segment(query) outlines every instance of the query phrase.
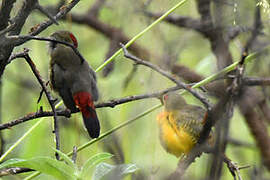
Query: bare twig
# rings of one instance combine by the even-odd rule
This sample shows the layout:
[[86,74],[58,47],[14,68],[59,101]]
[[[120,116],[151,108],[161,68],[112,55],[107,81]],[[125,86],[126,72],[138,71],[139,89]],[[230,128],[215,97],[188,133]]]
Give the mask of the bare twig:
[[84,57],[81,55],[77,48],[73,46],[74,45],[63,41],[56,40],[51,38],[41,37],[32,36],[28,35],[24,35],[26,36],[9,36],[9,39],[17,39],[32,40],[46,41],[58,43],[65,45],[71,48],[72,48],[72,49],[78,56],[81,60],[81,62],[85,61]]
[[242,178],[240,174],[240,169],[248,168],[252,166],[248,165],[240,167],[234,162],[230,159],[224,154],[223,157],[223,162],[226,163],[228,168],[232,175],[235,180],[236,180],[236,175],[238,178],[238,180],[242,180]]
[[[30,113],[22,117],[15,120],[9,121],[11,122],[5,123],[0,125],[0,130],[7,129],[9,129],[14,126],[25,122],[31,120],[36,119],[42,117],[50,117],[54,115],[55,114],[51,111],[43,111],[39,110],[38,112]],[[64,110],[62,111],[57,111],[57,116],[61,116],[70,117],[71,112],[68,110]]]
[[35,5],[37,2],[37,0],[28,0],[24,1],[22,6],[19,10],[17,14],[11,20],[12,23],[14,23],[14,27],[10,30],[9,34],[11,35],[15,35],[20,33],[22,28],[24,25],[26,20],[32,11],[35,7]]
[[[10,30],[6,31],[4,30],[0,32],[9,32],[10,37],[11,36],[20,34],[21,30],[24,25],[27,18],[35,7],[36,7],[37,0],[24,0],[23,3],[22,7],[18,10],[18,12],[14,17],[14,18],[10,20],[12,22],[10,26],[6,27]],[[3,73],[7,64],[9,57],[11,54],[15,46],[18,46],[26,42],[29,39],[14,39],[14,41],[8,40],[8,36],[1,36],[1,42],[0,47],[1,51],[0,58],[0,75],[1,77]],[[61,18],[67,14],[79,1],[80,0],[73,0],[68,4],[62,7],[55,17],[54,15],[54,19],[59,20],[57,19]],[[52,25],[53,21],[52,20],[48,20],[31,28],[31,33],[30,31],[29,35],[37,35],[51,25]],[[2,8],[6,7],[5,11],[1,11],[0,15],[1,17],[1,13],[7,12],[6,16],[7,15],[9,18],[8,12],[11,11],[14,0],[6,0],[3,2],[7,5],[2,6]],[[1,22],[3,22],[2,19]]]
[[249,86],[269,86],[270,84],[270,78],[256,77],[247,77],[243,78],[243,84]]
[[[190,17],[185,16],[173,15],[168,15],[164,20],[164,21],[175,25],[180,27],[194,30],[199,32],[202,33],[205,31],[203,28],[201,23],[199,19],[194,19]],[[160,17],[160,16],[164,14],[165,13],[155,13],[146,11],[144,14],[149,17],[155,18],[156,19]]]
[[13,5],[16,1],[17,0],[2,0],[0,11],[0,31],[7,27],[8,26],[8,22],[10,19],[10,13],[12,9]]
[[163,70],[157,66],[141,59],[129,53],[126,48],[125,48],[123,44],[120,45],[122,46],[124,53],[125,57],[132,60],[137,64],[141,64],[150,68],[161,74],[169,79],[175,83],[179,86],[191,93],[192,95],[198,99],[204,104],[208,111],[209,110],[210,110],[212,105],[211,105],[207,99],[197,92],[189,87],[188,85],[175,78],[168,72]]
[[[80,0],[71,0],[68,4],[61,7],[60,10],[54,17],[55,20],[61,19],[63,17],[77,4]],[[48,27],[53,24],[53,21],[51,20],[49,20],[44,22],[40,24],[39,25],[39,26],[33,29],[33,31],[28,35],[32,35],[33,36],[38,34],[44,30]]]
[[[54,121],[54,131],[56,143],[56,149],[58,150],[60,149],[59,138],[59,132],[57,116],[54,104],[54,100],[51,95],[49,91],[48,91],[44,82],[41,76],[34,63],[31,59],[29,55],[28,54],[29,49],[25,49],[23,57],[27,62],[31,69],[37,79],[43,90],[44,91],[47,98],[51,107],[53,113]],[[56,155],[56,157],[59,161],[59,156],[57,152]],[[19,54],[20,59],[21,58],[21,54]]]
[[[143,99],[150,98],[158,98],[162,96],[164,94],[168,92],[177,90],[181,88],[182,87],[176,86],[175,87],[169,88],[159,92],[152,93],[140,95],[130,96],[123,98],[110,100],[107,102],[103,102],[96,104],[95,105],[96,108],[110,107],[112,108],[118,105],[129,102]],[[38,112],[30,113],[18,119],[10,121],[10,122],[4,124],[0,124],[0,130],[7,129],[8,129],[14,126],[25,122],[31,120],[42,117],[46,117],[53,116],[53,112],[51,111],[45,111],[39,110]],[[72,115],[71,114],[70,110],[66,109],[67,110],[57,111],[56,110],[57,116],[62,116],[69,117]],[[79,112],[79,110],[78,110],[75,112],[73,113]]]
[[104,4],[105,4],[106,0],[96,0],[96,1],[88,11],[88,15],[89,14],[93,16],[97,17],[100,11]]
[[244,61],[249,52],[249,50],[252,45],[255,41],[255,40],[259,34],[260,34],[263,27],[262,24],[260,11],[260,7],[258,6],[256,6],[256,9],[254,19],[253,28],[252,33],[245,46],[242,51],[242,55],[241,59],[240,64],[244,64]]
[[73,147],[72,160],[74,164],[76,163],[77,155],[77,147],[75,146]]
[[47,10],[38,3],[37,3],[35,8],[48,17],[51,21],[57,25],[59,25],[59,24],[55,18],[56,17],[54,17],[48,12],[47,11]]
[[13,168],[9,168],[0,170],[0,177],[4,176],[17,174],[22,173],[33,171],[35,170],[33,170],[28,168],[12,167]]

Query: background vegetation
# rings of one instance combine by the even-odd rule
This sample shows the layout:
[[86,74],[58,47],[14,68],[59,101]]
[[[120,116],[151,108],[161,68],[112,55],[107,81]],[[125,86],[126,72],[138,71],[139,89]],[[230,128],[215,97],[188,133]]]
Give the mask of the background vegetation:
[[[240,61],[243,56],[243,52],[251,53],[260,51],[269,45],[270,22],[269,1],[265,0],[259,1],[253,0],[239,1],[235,0],[225,1],[188,0],[182,6],[174,11],[165,21],[159,23],[135,42],[129,49],[133,54],[174,74],[187,83],[192,83],[217,72],[230,64],[225,57],[222,63],[215,48],[219,46],[220,41],[211,40],[212,34],[218,33],[216,37],[223,38],[233,61]],[[79,51],[95,70],[109,57],[120,48],[119,42],[125,43],[152,23],[159,14],[163,14],[180,1],[176,0],[163,1],[159,0],[113,0],[81,1],[62,19],[58,21],[59,25],[52,24],[38,36],[46,37],[58,30],[71,30],[77,38],[79,43]],[[269,125],[270,121],[269,110],[269,54],[264,54],[246,65],[245,70],[245,77],[257,77],[261,79],[259,86],[244,86],[237,96],[237,102],[244,103],[241,99],[245,99],[253,105],[254,114],[247,114],[243,108],[236,106],[228,128],[228,143],[226,147],[226,155],[240,166],[251,165],[240,172],[243,179],[270,179],[270,152],[266,148],[270,148]],[[163,108],[159,108],[111,134],[79,152],[77,156],[77,163],[80,168],[91,156],[101,152],[109,152],[114,156],[105,162],[112,164],[135,164],[138,170],[125,178],[130,179],[166,179],[175,171],[179,160],[165,151],[160,145],[156,120],[156,116]],[[146,66],[136,66],[121,53],[113,62],[97,73],[100,96],[99,102],[106,102],[111,99],[121,98],[126,96],[157,92],[173,86],[175,84]],[[2,124],[12,121],[29,113],[38,111],[42,105],[44,110],[51,110],[45,95],[37,105],[37,101],[41,89],[39,84],[24,59],[15,59],[9,64],[5,63],[1,73],[1,90],[0,115]],[[53,132],[53,117],[46,117],[5,159],[17,158],[26,159],[41,156],[54,157],[55,145]],[[118,105],[113,108],[107,107],[96,109],[101,123],[101,134],[134,117],[161,102],[156,98],[149,98]],[[74,145],[78,147],[90,141],[89,137],[82,124],[81,116],[78,112],[69,119],[64,117],[59,117],[60,135],[60,150],[65,153],[72,151]],[[23,48],[30,48],[29,54],[43,78],[47,81],[48,77],[49,56],[47,49],[47,43],[43,41],[28,41],[13,49],[12,53],[22,52]],[[35,119],[1,131],[1,154],[5,153],[20,137],[40,119]],[[185,174],[184,179],[205,179],[209,174],[212,162],[212,155],[204,154],[192,163]],[[44,14],[36,10],[29,15],[19,35],[27,35],[31,28],[48,19]],[[47,9],[50,14],[54,15],[65,2],[39,1],[41,6]],[[207,92],[201,92],[215,104],[223,94],[214,93],[211,84],[205,86]],[[15,1],[10,16],[15,17],[23,4],[32,2],[27,1]],[[205,8],[209,5],[214,29],[206,25],[210,20],[203,21]],[[225,164],[221,176],[216,179],[234,179]],[[22,179],[33,172],[29,172],[16,175],[6,176],[2,179]],[[198,100],[186,92],[185,97],[190,104],[202,105]],[[251,40],[248,52],[244,50],[252,36],[256,33],[255,38]],[[199,30],[195,24],[200,20],[205,23]],[[261,131],[266,135],[263,140],[255,134]],[[250,123],[259,124],[267,130],[255,128]],[[41,174],[37,179],[49,179],[48,175]],[[87,175],[92,178],[94,167]],[[181,19],[174,22],[172,18]],[[221,48],[222,53],[228,51]]]

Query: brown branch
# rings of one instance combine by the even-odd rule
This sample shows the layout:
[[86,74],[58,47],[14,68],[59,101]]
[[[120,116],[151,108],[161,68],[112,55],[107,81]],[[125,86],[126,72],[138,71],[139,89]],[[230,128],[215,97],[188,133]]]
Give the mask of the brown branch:
[[[106,54],[105,57],[107,59],[113,55],[119,48],[119,44],[118,39],[112,39],[110,42],[109,49],[108,49]],[[103,77],[106,77],[113,71],[114,67],[115,61],[113,61],[111,62],[103,68],[102,73]]]
[[[0,130],[7,129],[9,129],[14,126],[28,121],[31,120],[43,117],[50,117],[54,115],[55,114],[51,111],[47,111],[39,110],[39,111],[32,113],[30,113],[22,117],[3,124],[0,124]],[[57,116],[61,116],[70,117],[71,113],[68,109],[61,111],[57,111]]]
[[[54,100],[51,95],[49,91],[48,91],[44,82],[41,76],[34,63],[31,59],[28,53],[29,50],[27,49],[24,50],[24,55],[22,56],[26,61],[30,67],[36,78],[41,86],[43,91],[44,91],[50,105],[53,113],[54,121],[54,131],[56,143],[56,149],[60,150],[59,137],[59,132],[57,116],[54,104]],[[56,155],[56,157],[59,161],[59,156],[57,152]],[[22,57],[20,56],[19,56],[20,58]]]
[[[56,20],[63,18],[77,3],[81,0],[71,0],[67,5],[63,5],[60,9],[60,10],[54,17],[55,21]],[[53,24],[53,21],[49,20],[39,24],[38,27],[35,27],[32,32],[31,30],[30,35],[34,36],[38,34],[44,30],[48,27]]]
[[8,39],[11,40],[15,40],[13,41],[17,40],[17,42],[20,42],[20,40],[28,41],[29,40],[33,40],[46,41],[59,43],[67,46],[71,48],[72,48],[72,49],[77,56],[81,59],[81,63],[82,62],[86,61],[82,55],[81,54],[76,47],[73,46],[75,45],[62,41],[56,40],[51,38],[41,37],[26,35],[22,36],[9,36]]
[[223,162],[226,163],[228,168],[232,175],[235,180],[236,180],[236,175],[238,179],[238,180],[242,180],[242,178],[240,174],[240,170],[243,169],[251,167],[250,165],[242,166],[240,167],[234,162],[230,159],[224,154],[223,157]]
[[247,77],[243,78],[243,84],[249,86],[269,86],[270,84],[270,78],[253,77],[252,77]]
[[[25,0],[22,7],[11,21],[12,21],[12,25],[11,25],[7,27],[8,31],[3,30],[2,32],[9,33],[9,35],[18,35],[20,32],[27,18],[35,7],[36,7],[37,0]],[[15,46],[15,43],[17,47],[18,46],[26,42],[26,40],[24,39],[19,39],[15,42],[9,40],[6,36],[2,35],[1,34],[1,39],[0,50],[1,48],[0,55],[0,77],[1,77],[3,73],[8,62],[8,60]],[[55,17],[53,18],[56,19],[56,20],[63,17],[64,16],[80,1],[78,0],[73,0],[67,5],[62,7]],[[28,35],[37,35],[51,25],[52,25],[53,21],[52,20],[48,20],[32,28],[30,34]]]
[[[113,108],[117,105],[118,105],[134,101],[143,99],[152,98],[159,98],[164,94],[168,92],[173,91],[180,89],[182,88],[178,86],[174,86],[176,87],[169,88],[162,91],[140,95],[135,95],[117,99],[110,100],[107,102],[103,102],[95,104],[95,107],[98,108],[109,107]],[[0,130],[7,129],[8,129],[14,126],[25,122],[31,120],[38,118],[45,117],[50,117],[54,115],[52,111],[47,111],[39,110],[38,112],[30,113],[18,119],[10,121],[10,122],[2,124],[0,124]],[[67,110],[57,111],[56,112],[57,116],[61,116],[70,117],[72,113],[71,114],[70,110],[66,109]],[[79,110],[77,110],[75,113],[79,112]]]
[[48,17],[51,21],[57,25],[59,25],[59,24],[55,18],[56,17],[53,17],[49,12],[48,13],[46,9],[39,4],[39,2],[37,3],[35,8]]
[[96,1],[91,7],[91,9],[90,7],[87,13],[93,15],[91,16],[97,17],[100,11],[104,4],[105,4],[106,0],[96,0]]
[[[124,34],[121,29],[117,28],[102,22],[95,17],[86,13],[87,14],[79,14],[71,13],[71,16],[72,22],[79,24],[83,24],[88,26],[96,30],[100,33],[101,33],[105,36],[111,40],[116,39],[118,39],[118,42],[127,43],[131,38]],[[146,50],[140,46],[135,42],[129,48],[130,50],[138,56],[142,58],[148,58],[150,55],[150,53]]]
[[245,92],[241,97],[241,99],[238,104],[241,112],[244,116],[248,126],[252,134],[256,140],[256,143],[259,149],[261,154],[261,158],[264,164],[267,168],[269,171],[270,169],[270,137],[267,129],[267,125],[265,124],[264,117],[260,115],[260,113],[256,111],[255,107],[258,102],[258,100],[256,96],[254,96],[254,92],[250,89],[249,89],[245,91]]
[[[164,20],[164,21],[175,25],[180,27],[194,30],[200,32],[198,33],[202,33],[206,30],[203,30],[203,27],[199,19],[194,19],[190,17],[185,16],[173,15],[168,15]],[[165,13],[156,13],[150,12],[146,11],[148,12],[144,12],[145,15],[149,17],[157,19],[158,18]]]
[[0,31],[7,27],[8,25],[8,23],[10,19],[10,13],[16,0],[2,0],[2,2],[0,12]]
[[22,7],[18,12],[15,17],[11,20],[14,23],[14,27],[10,30],[9,34],[11,35],[15,35],[19,34],[23,26],[24,25],[26,20],[32,11],[34,9],[37,2],[37,0],[25,0]]
[[9,175],[13,175],[21,173],[30,172],[35,170],[33,170],[28,168],[12,167],[13,168],[1,169],[0,172],[0,177]]
[[191,94],[202,102],[208,110],[210,110],[212,105],[211,105],[207,99],[193,89],[192,89],[186,84],[175,78],[168,72],[163,70],[157,66],[141,59],[129,53],[126,48],[125,48],[123,44],[121,44],[122,47],[124,52],[124,56],[129,59],[133,60],[136,64],[140,64],[148,67],[161,74],[175,83],[179,86],[191,93]]
[[260,11],[260,7],[258,6],[256,6],[256,11],[255,11],[253,27],[252,33],[245,46],[242,51],[242,55],[241,59],[240,64],[244,64],[244,61],[245,59],[248,54],[250,48],[255,41],[255,40],[257,37],[261,32],[263,27],[261,17]]

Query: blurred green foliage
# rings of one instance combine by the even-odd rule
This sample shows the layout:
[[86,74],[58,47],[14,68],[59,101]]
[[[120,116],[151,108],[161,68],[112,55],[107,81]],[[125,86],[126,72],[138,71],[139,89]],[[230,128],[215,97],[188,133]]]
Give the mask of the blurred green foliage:
[[[162,65],[166,63],[154,58],[158,56],[166,58],[165,53],[175,57],[176,63],[182,64],[205,76],[213,74],[216,70],[215,58],[211,51],[209,42],[196,32],[175,27],[166,23],[160,23],[136,42],[153,54],[149,59],[152,63]],[[167,153],[162,148],[159,142],[157,125],[155,121],[159,109],[114,133],[119,140],[124,156],[124,164],[132,163],[139,167],[139,172],[155,179],[163,179],[176,169],[178,159]],[[30,112],[36,112],[42,105],[45,110],[50,108],[44,95],[40,104],[36,104],[41,89],[36,79],[23,59],[17,59],[7,66],[2,81],[2,111],[1,118],[3,123],[13,120]],[[137,72],[124,90],[123,84],[134,64],[120,55],[115,60],[115,67],[112,73],[106,78],[102,77],[102,73],[98,72],[98,86],[101,94],[100,101],[106,101],[110,99],[133,95],[155,92],[172,86],[174,84],[147,67],[139,66]],[[103,22],[122,29],[128,36],[132,37],[149,25],[152,21],[141,13],[142,5],[147,1],[141,0],[108,0],[100,12],[99,19]],[[71,21],[65,22],[61,21],[59,26],[53,25],[39,35],[48,36],[56,30],[64,29],[72,31],[79,41],[79,50],[94,69],[104,62],[109,46],[109,40],[99,32],[84,25],[75,24]],[[52,118],[46,118],[42,124],[32,132],[30,136],[13,151],[7,158],[33,158],[39,156],[45,156],[54,157],[54,151],[51,147],[55,145],[52,129],[53,122]],[[240,113],[236,109],[230,125],[230,137],[253,144],[255,148],[248,148],[229,145],[226,152],[229,157],[240,165],[260,166],[260,155],[248,128]],[[128,103],[111,108],[102,108],[97,110],[101,125],[102,133],[131,118],[160,102],[156,99],[147,99]],[[84,130],[80,114],[73,114],[71,119],[60,118],[60,143],[61,151],[65,153],[71,151],[73,146],[79,146],[90,140],[86,131]],[[25,46],[31,49],[30,55],[44,79],[48,81],[48,67],[49,59],[46,42],[30,41],[17,48],[13,52],[21,52]],[[255,2],[251,0],[243,2],[238,2],[237,11],[233,13],[233,6],[227,6],[227,12],[234,15],[226,18],[226,24],[233,26],[234,20],[237,25],[251,25],[253,21],[246,21],[253,18]],[[9,147],[29,129],[37,120],[33,120],[3,131],[5,142],[5,150]],[[113,138],[109,136],[78,153],[77,166],[82,166],[90,157],[100,152],[104,152],[103,142],[114,144]],[[190,166],[186,175],[187,179],[200,179],[208,169],[207,163],[210,155],[204,154]],[[157,0],[151,3],[147,10],[155,12],[165,12],[179,1],[177,0],[166,1]],[[191,0],[175,11],[177,14],[195,17],[199,17],[196,8],[196,2]],[[230,48],[235,62],[239,59],[241,51],[239,44],[244,43],[251,34],[247,33],[232,41]],[[22,34],[26,34],[32,26],[41,22],[47,18],[38,13],[34,13],[28,18]],[[269,75],[269,66],[261,66],[264,62],[260,61],[259,68],[264,67],[260,72],[252,64],[248,69],[247,73],[251,75]],[[95,2],[91,1],[81,1],[72,11],[78,13],[85,12]],[[231,175],[225,166],[222,179],[232,179]],[[188,94],[186,98],[191,105],[200,103]],[[247,170],[240,170],[244,179],[250,179],[250,175]],[[27,173],[16,177],[10,176],[2,179],[17,179],[31,173]],[[43,5],[53,5],[55,1],[39,1]],[[45,179],[48,177],[41,174],[37,179]],[[265,31],[269,34],[269,22]],[[269,16],[263,15],[266,21]],[[18,2],[15,9],[20,7]],[[270,177],[268,173],[264,176]]]

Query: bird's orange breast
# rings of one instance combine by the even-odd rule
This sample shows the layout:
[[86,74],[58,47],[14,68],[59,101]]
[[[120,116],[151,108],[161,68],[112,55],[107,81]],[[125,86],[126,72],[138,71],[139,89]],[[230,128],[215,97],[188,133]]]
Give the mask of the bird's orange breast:
[[160,140],[162,145],[166,150],[168,152],[175,155],[177,157],[181,156],[183,154],[188,154],[192,148],[193,148],[196,143],[196,139],[190,134],[188,132],[184,126],[180,127],[178,125],[174,116],[172,112],[166,112],[162,111],[157,117],[158,124],[160,132]]

